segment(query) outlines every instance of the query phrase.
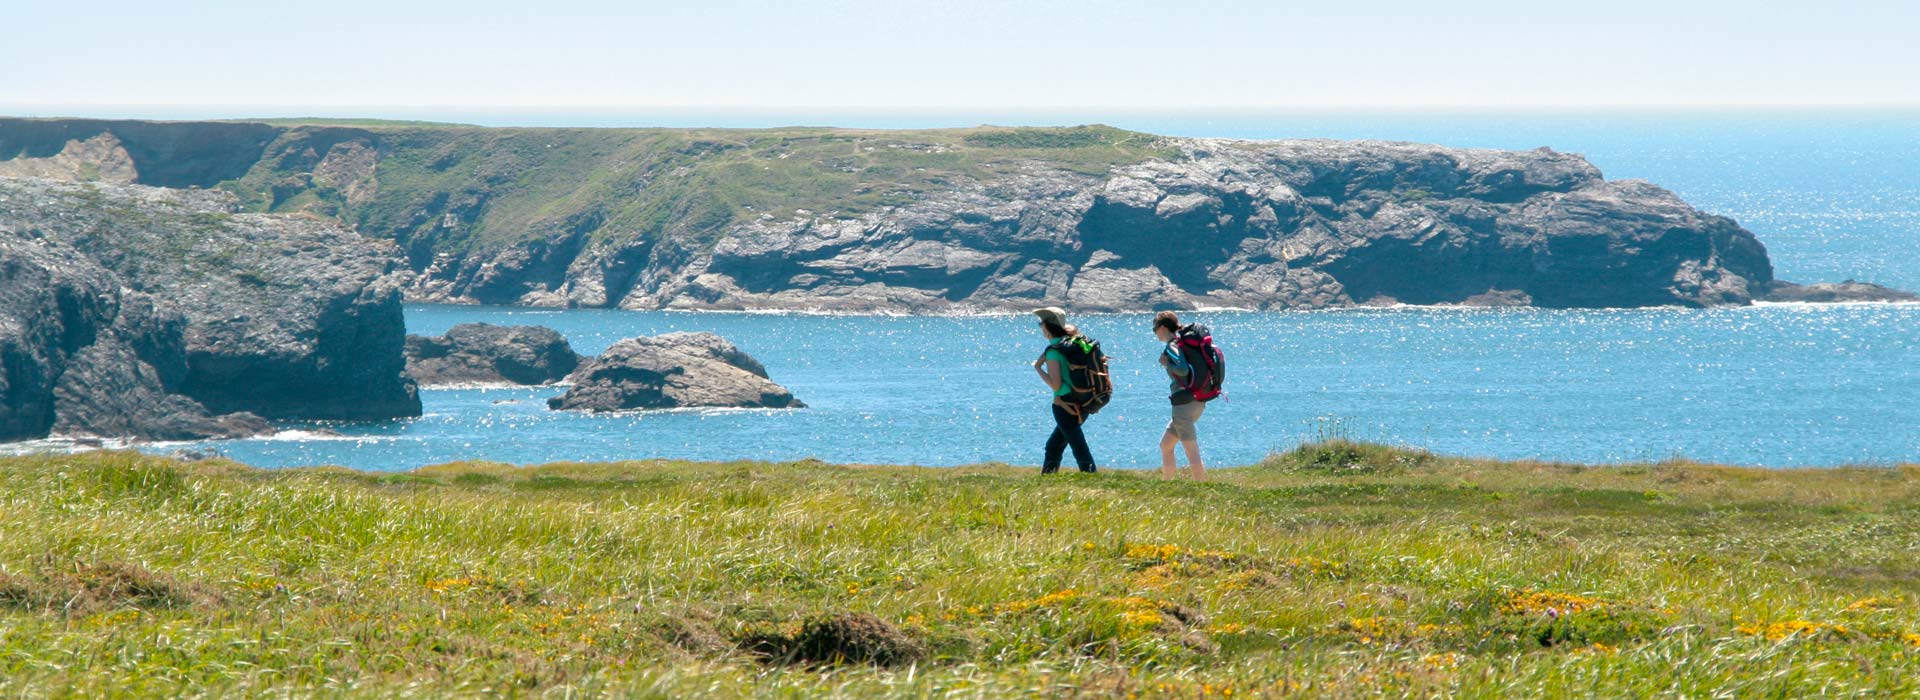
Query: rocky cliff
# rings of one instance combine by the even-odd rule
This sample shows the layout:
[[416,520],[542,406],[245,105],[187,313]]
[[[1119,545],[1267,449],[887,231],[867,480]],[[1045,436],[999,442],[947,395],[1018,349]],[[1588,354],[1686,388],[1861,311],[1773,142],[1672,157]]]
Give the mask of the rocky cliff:
[[0,441],[41,438],[50,434],[168,440],[239,436],[267,430],[265,422],[247,413],[215,417],[198,402],[177,394],[186,366],[184,317],[144,294],[122,288],[120,280],[67,245],[31,234],[12,231],[0,222]]
[[1653,183],[1607,180],[1583,158],[1547,150],[1505,152],[1381,142],[1253,141],[1166,138],[1103,127],[889,131],[834,130],[494,129],[460,127],[0,120],[0,158],[38,159],[16,167],[83,174],[88,157],[122,177],[129,162],[137,182],[210,184],[235,193],[248,210],[306,213],[348,221],[364,235],[398,242],[413,273],[407,294],[417,300],[627,308],[965,311],[1015,309],[1053,301],[1081,311],[1188,307],[1317,308],[1380,303],[1606,307],[1739,305],[1777,288],[1764,246],[1734,221],[1698,211]]
[[374,419],[420,414],[414,382],[404,370],[399,262],[391,244],[364,239],[334,223],[314,217],[236,213],[235,197],[219,192],[0,177],[0,240],[8,241],[10,291],[4,307],[24,330],[15,344],[49,359],[22,373],[9,363],[4,381],[32,407],[10,436],[30,436],[53,424],[38,403],[44,376],[55,382],[54,398],[70,404],[51,420],[80,420],[110,398],[151,407],[155,415],[123,422],[106,416],[56,431],[132,437],[181,437],[148,427],[184,410],[180,397],[215,413],[246,412],[271,418]]

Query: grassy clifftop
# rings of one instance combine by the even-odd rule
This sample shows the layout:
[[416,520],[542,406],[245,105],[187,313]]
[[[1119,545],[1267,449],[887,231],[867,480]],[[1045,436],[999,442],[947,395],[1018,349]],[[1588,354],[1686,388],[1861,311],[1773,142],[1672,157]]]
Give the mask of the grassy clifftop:
[[0,469],[0,695],[207,694],[298,689],[329,695],[837,695],[853,697],[1277,697],[1894,696],[1920,694],[1920,539],[1920,468],[1764,471],[1681,464],[1599,468],[1449,459],[1371,446],[1329,442],[1219,474],[1215,484],[1164,483],[1132,473],[1046,478],[1008,467],[925,469],[794,463],[451,464],[388,476],[333,470],[267,472],[225,463],[185,464],[127,453],[4,459]]
[[1609,182],[1583,157],[1546,150],[1514,152],[1367,141],[1217,141],[1161,137],[1103,126],[924,130],[496,128],[315,122],[120,122],[0,119],[0,160],[10,172],[137,180],[138,184],[226,189],[249,211],[310,214],[350,223],[363,235],[396,241],[407,258],[409,298],[421,301],[580,307],[950,313],[1029,308],[1044,300],[1091,312],[1206,307],[1309,309],[1366,304],[1516,304],[1555,307],[1717,306],[1747,304],[1772,290],[1772,266],[1760,241],[1733,221],[1696,210],[1664,189],[1638,181]]
[[[246,174],[218,185],[239,193],[250,209],[261,211],[309,211],[347,219],[369,233],[406,240],[436,239],[439,253],[497,246],[579,231],[601,238],[644,239],[669,233],[712,234],[727,224],[766,215],[784,218],[799,210],[853,216],[881,207],[899,205],[964,179],[991,181],[1032,160],[1099,175],[1113,165],[1175,154],[1151,136],[1105,127],[880,131],[819,128],[755,129],[519,129],[301,124],[288,126]],[[320,165],[331,154],[344,165],[352,161],[336,146],[357,141],[379,153],[377,179]]]
[[369,235],[414,242],[426,252],[458,253],[577,232],[626,240],[712,232],[725,224],[769,214],[784,217],[798,210],[854,216],[968,179],[989,182],[1031,162],[1099,175],[1113,165],[1178,155],[1157,137],[1104,126],[1049,128],[986,127],[919,131],[818,128],[734,129],[666,128],[494,128],[393,120],[301,118],[203,122],[170,122],[0,118],[0,159],[53,157],[70,145],[110,134],[115,148],[125,148],[145,185],[231,189],[252,211],[313,213],[348,220]]

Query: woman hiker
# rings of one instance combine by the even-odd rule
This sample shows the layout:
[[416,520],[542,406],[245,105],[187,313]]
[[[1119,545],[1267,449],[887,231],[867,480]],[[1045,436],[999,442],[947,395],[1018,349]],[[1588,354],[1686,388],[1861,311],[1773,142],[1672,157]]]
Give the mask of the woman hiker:
[[1153,331],[1164,347],[1158,359],[1171,381],[1171,419],[1159,443],[1161,458],[1161,478],[1165,480],[1174,478],[1176,474],[1174,447],[1177,442],[1183,446],[1188,461],[1191,478],[1196,481],[1205,481],[1205,471],[1198,445],[1196,423],[1204,411],[1205,403],[1197,399],[1188,386],[1193,369],[1174,342],[1179,333],[1180,325],[1177,315],[1171,311],[1163,311],[1156,315],[1153,322]]
[[1081,427],[1082,418],[1079,412],[1071,409],[1064,399],[1073,388],[1067,370],[1068,364],[1061,348],[1061,342],[1075,335],[1076,329],[1067,323],[1064,309],[1056,307],[1045,307],[1032,312],[1040,318],[1039,325],[1042,333],[1048,340],[1048,347],[1032,365],[1051,391],[1051,410],[1055,423],[1055,428],[1046,442],[1042,470],[1042,474],[1050,474],[1058,471],[1065,449],[1070,446],[1080,471],[1091,473],[1097,469]]

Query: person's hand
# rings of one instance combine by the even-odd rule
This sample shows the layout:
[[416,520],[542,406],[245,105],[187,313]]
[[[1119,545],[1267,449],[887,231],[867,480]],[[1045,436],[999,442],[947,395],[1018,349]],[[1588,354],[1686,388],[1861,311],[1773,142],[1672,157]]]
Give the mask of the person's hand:
[[1163,352],[1158,357],[1159,364],[1163,366],[1170,366],[1171,361],[1168,355]]

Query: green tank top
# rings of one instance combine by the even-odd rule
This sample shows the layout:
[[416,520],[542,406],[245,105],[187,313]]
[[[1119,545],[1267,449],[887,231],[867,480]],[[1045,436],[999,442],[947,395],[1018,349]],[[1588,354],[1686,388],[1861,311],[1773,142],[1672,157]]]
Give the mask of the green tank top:
[[1065,339],[1055,339],[1050,344],[1044,355],[1044,358],[1056,362],[1060,372],[1060,383],[1053,395],[1059,397],[1067,395],[1072,389],[1068,363],[1058,348],[1059,343]]

